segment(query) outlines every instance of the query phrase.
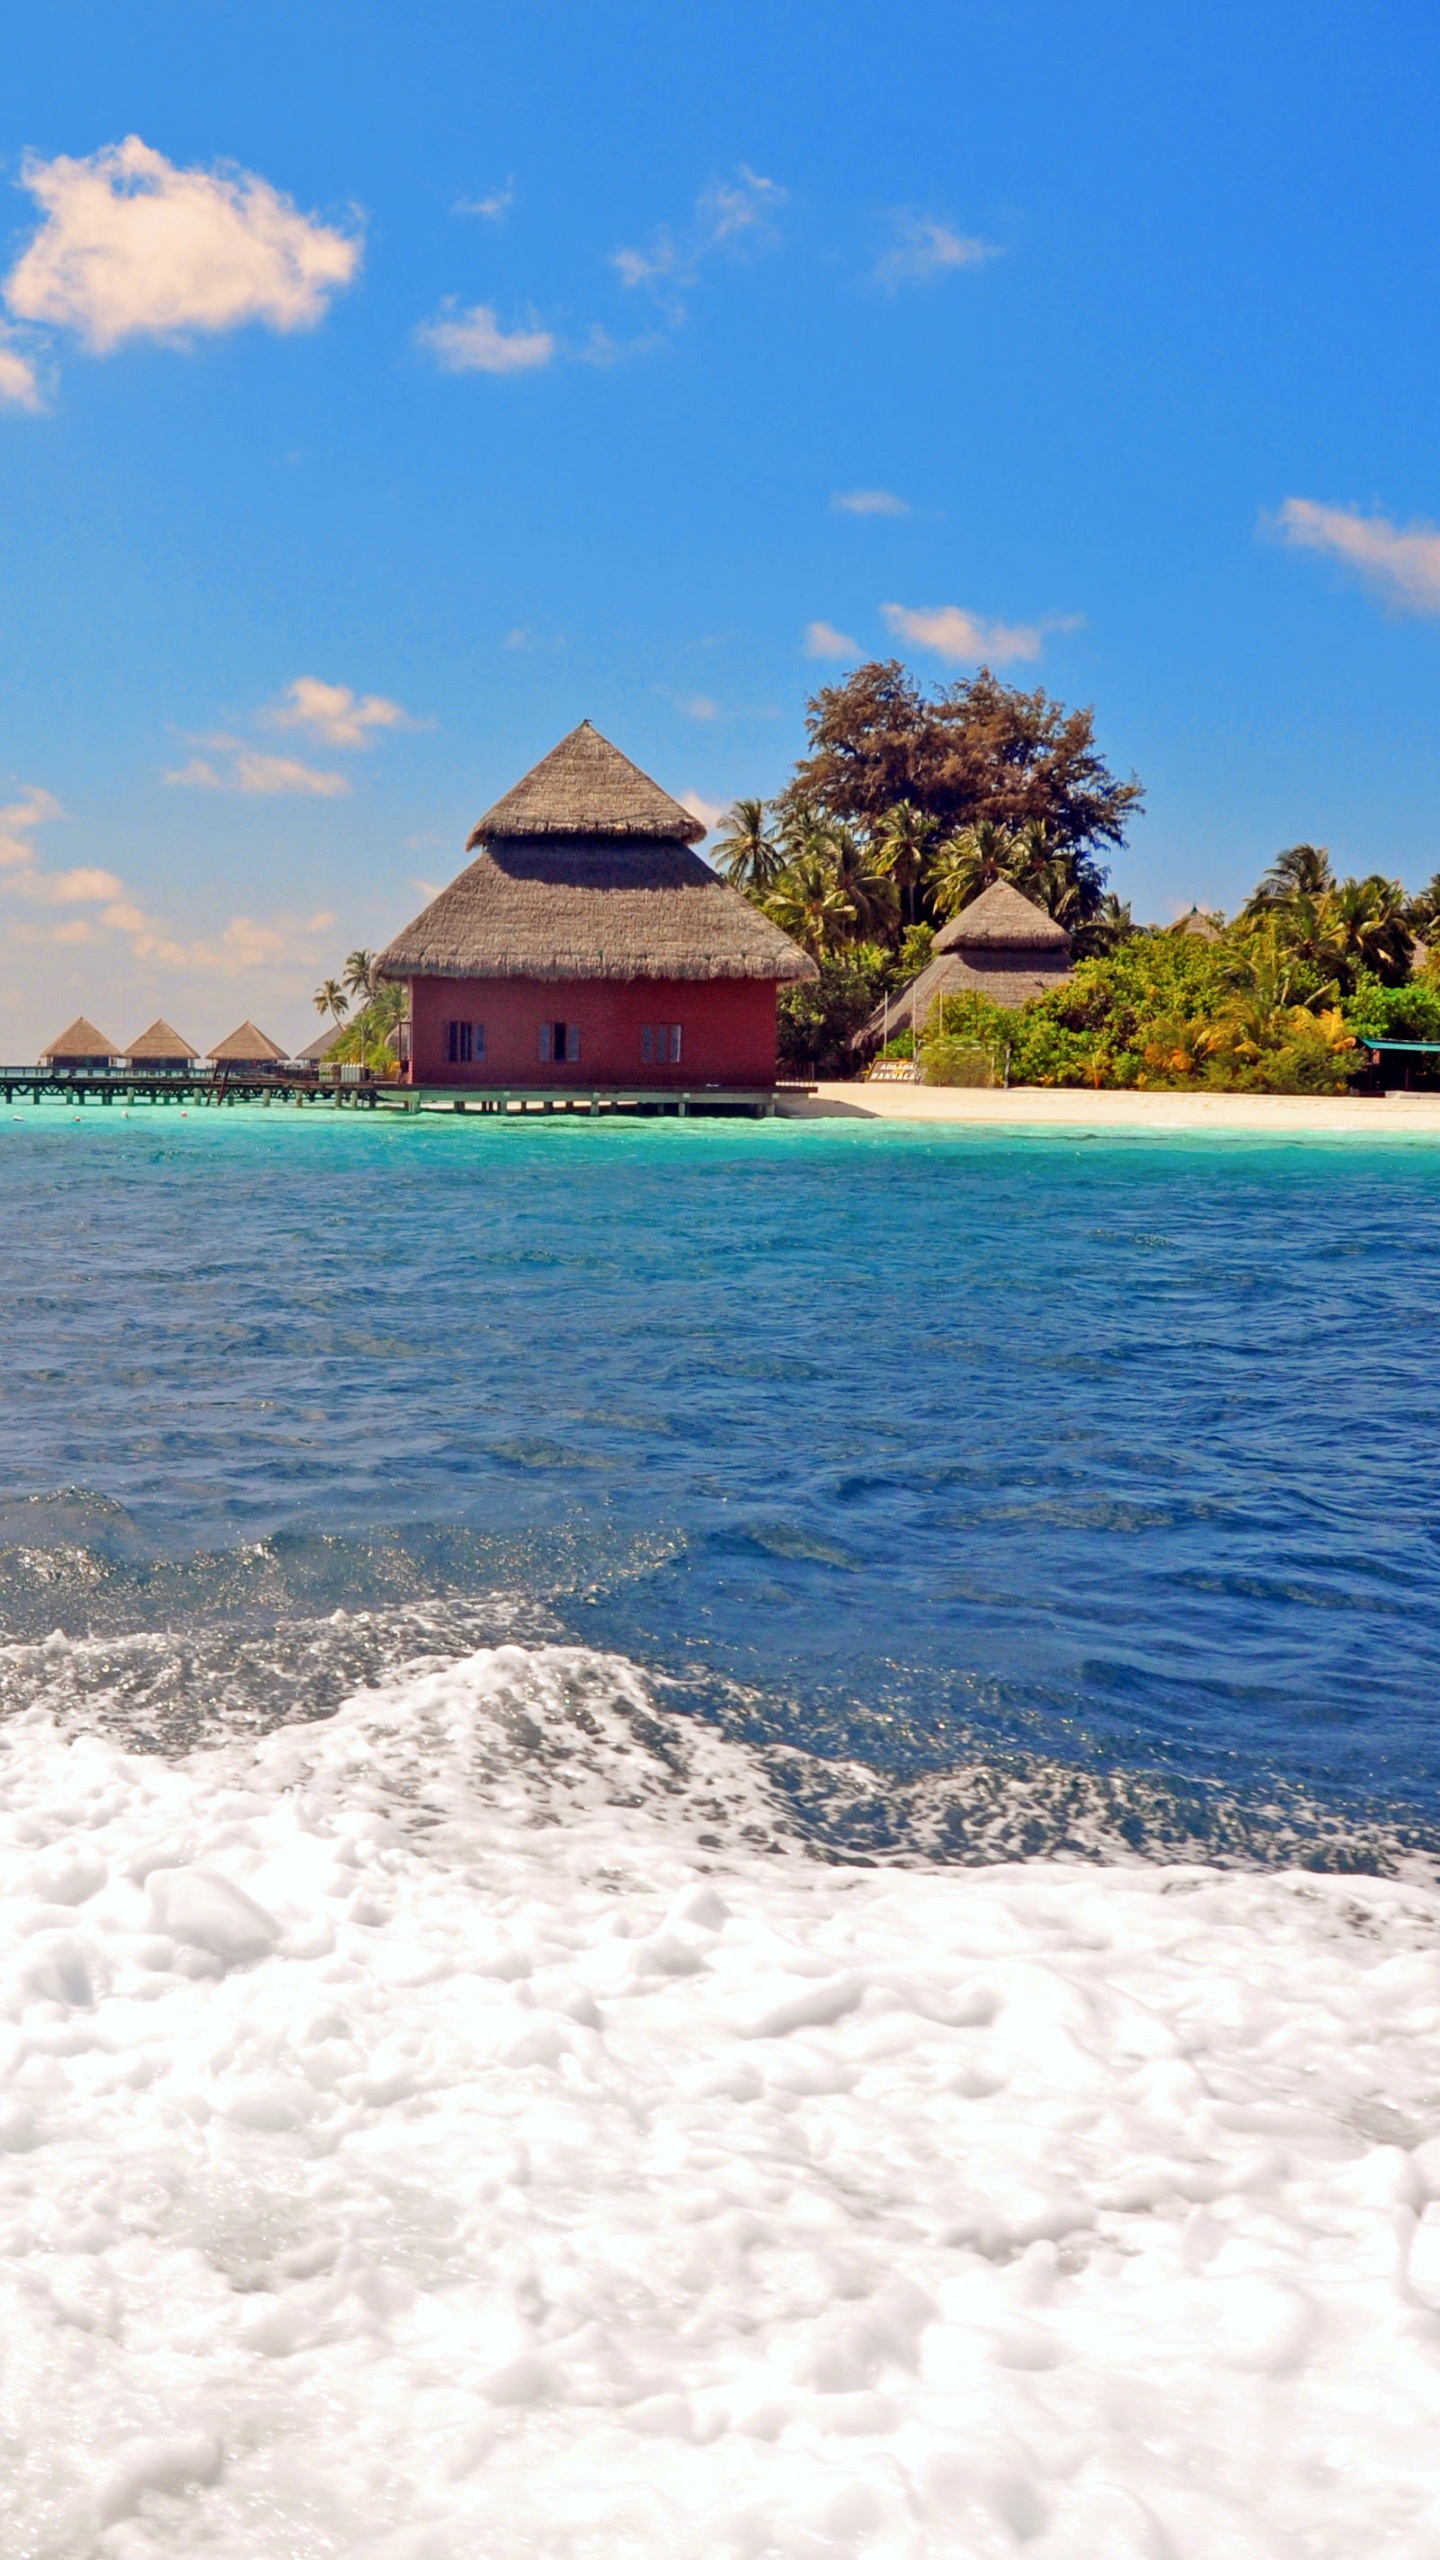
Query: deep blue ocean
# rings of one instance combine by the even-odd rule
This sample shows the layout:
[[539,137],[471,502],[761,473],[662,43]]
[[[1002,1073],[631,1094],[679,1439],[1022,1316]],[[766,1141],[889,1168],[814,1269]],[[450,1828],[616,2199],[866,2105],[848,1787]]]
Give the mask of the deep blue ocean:
[[764,1751],[816,1843],[868,1856],[1139,1852],[1382,1867],[1440,1843],[1440,1149],[1421,1140],[1280,1142],[829,1123],[409,1121],[272,1112],[25,1109],[0,1116],[5,1249],[0,1704],[100,1717],[155,1750],[331,1708],[360,1681],[504,1633],[622,1652],[657,1676],[667,1712],[710,1718]]

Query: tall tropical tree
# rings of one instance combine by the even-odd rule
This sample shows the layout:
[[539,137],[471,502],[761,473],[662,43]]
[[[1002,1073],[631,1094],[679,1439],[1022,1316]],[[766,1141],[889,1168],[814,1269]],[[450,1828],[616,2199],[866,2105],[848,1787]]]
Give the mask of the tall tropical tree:
[[917,920],[916,897],[926,877],[933,840],[938,832],[938,820],[907,799],[896,802],[883,818],[875,839],[876,866],[892,878],[903,899],[905,922],[913,926]]
[[898,922],[898,897],[894,880],[880,864],[870,843],[853,829],[837,821],[817,832],[812,849],[830,865],[835,884],[849,905],[854,921],[852,931],[856,936],[885,942],[893,936]]
[[1436,871],[1427,886],[1412,896],[1408,903],[1406,919],[1411,931],[1429,945],[1440,939],[1440,871]]
[[837,881],[834,863],[818,846],[799,852],[780,875],[765,903],[766,913],[817,959],[853,935],[856,922],[855,909]]
[[767,826],[766,802],[756,796],[736,800],[726,818],[726,831],[715,846],[716,859],[732,885],[753,898],[762,899],[770,894],[785,864],[782,848]]
[[1301,843],[1278,854],[1252,894],[1244,912],[1246,916],[1262,914],[1302,898],[1317,902],[1335,888],[1335,878],[1327,848]]
[[955,916],[987,888],[1002,880],[1011,880],[1022,859],[1018,838],[1009,830],[986,818],[951,835],[938,848],[927,883],[930,900],[937,912],[947,918]]
[[313,1000],[315,1008],[322,1016],[328,1013],[332,1016],[337,1029],[342,1025],[350,1009],[348,996],[343,983],[332,976],[326,979],[315,992]]
[[1347,879],[1331,890],[1322,903],[1324,941],[1350,985],[1362,967],[1383,980],[1398,981],[1408,973],[1414,941],[1405,921],[1406,898],[1400,884],[1373,873],[1363,879]]
[[367,1005],[374,997],[380,982],[376,974],[376,954],[364,949],[357,949],[349,955],[344,965],[343,978],[346,989],[355,1001]]

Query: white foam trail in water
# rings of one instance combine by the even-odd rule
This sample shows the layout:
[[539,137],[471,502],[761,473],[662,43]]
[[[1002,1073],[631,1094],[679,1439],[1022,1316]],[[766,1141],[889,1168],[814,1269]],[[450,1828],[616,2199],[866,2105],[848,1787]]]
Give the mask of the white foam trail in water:
[[478,2560],[859,2554],[1057,2560],[1432,2560],[1440,2550],[1440,1897],[1417,1883],[1133,1867],[860,1870],[810,1861],[785,1841],[756,1763],[697,1727],[654,1715],[632,1669],[580,1651],[502,1647],[358,1698],[334,1720],[166,1763],[34,1712],[0,1729],[0,2239],[5,2275],[0,2542],[9,2560]]

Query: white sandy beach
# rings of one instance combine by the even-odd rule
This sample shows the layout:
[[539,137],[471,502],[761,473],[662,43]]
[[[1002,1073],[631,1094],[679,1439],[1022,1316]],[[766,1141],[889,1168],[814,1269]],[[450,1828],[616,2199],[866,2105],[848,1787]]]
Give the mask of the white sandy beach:
[[1079,1088],[950,1088],[838,1082],[819,1084],[810,1095],[794,1093],[779,1095],[776,1108],[782,1116],[810,1119],[835,1118],[986,1125],[1209,1131],[1291,1136],[1426,1135],[1440,1140],[1440,1094],[1329,1097],[1175,1092],[1095,1091]]

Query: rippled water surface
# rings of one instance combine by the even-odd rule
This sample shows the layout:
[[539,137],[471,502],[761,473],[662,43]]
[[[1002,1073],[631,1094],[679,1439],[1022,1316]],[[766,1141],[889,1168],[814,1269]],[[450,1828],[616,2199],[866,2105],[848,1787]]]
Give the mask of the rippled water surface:
[[761,1744],[819,1835],[872,1852],[1111,1846],[1368,1863],[1440,1844],[1436,1575],[1440,1480],[1440,1152],[1417,1140],[1342,1144],[836,1125],[316,1122],[276,1113],[80,1115],[53,1108],[0,1118],[6,1271],[0,1584],[4,1698],[103,1714],[163,1748],[223,1723],[312,1715],[394,1660],[459,1651],[497,1633],[578,1638],[663,1675],[671,1702]]

